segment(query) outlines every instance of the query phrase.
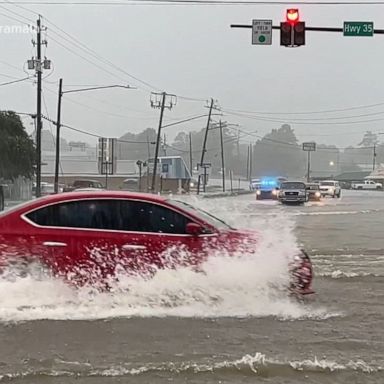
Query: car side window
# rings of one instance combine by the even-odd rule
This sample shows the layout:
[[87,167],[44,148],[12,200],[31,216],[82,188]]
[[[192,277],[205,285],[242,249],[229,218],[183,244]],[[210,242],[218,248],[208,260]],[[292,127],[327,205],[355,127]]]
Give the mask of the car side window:
[[186,224],[191,221],[186,217],[171,209],[157,204],[131,200],[106,199],[104,200],[89,200],[66,202],[52,205],[38,209],[27,214],[28,219],[37,224],[43,226],[109,230],[161,233],[168,234],[186,234]]
[[26,216],[33,222],[42,226],[64,227],[77,228],[102,229],[116,229],[116,206],[113,201],[103,200],[87,200],[83,201],[77,201],[54,204],[31,212]]
[[120,212],[120,229],[126,231],[148,232],[170,234],[186,234],[186,224],[191,221],[183,215],[171,209],[157,204],[132,200],[130,201],[121,201]]

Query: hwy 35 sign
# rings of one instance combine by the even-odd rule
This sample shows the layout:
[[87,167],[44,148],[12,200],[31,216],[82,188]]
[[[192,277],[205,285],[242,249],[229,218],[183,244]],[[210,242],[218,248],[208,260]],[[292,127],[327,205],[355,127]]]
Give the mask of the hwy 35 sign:
[[370,37],[374,35],[374,26],[373,22],[355,22],[347,21],[349,22],[344,22],[343,31],[343,35],[346,36],[361,36],[366,37],[366,36]]

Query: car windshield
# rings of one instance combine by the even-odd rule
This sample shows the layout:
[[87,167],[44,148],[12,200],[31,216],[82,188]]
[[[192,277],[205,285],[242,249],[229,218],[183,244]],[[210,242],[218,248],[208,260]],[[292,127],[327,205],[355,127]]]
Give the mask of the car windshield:
[[321,182],[321,185],[324,186],[335,186],[335,183],[333,182]]
[[281,184],[281,189],[305,189],[305,184],[300,182],[286,182]]
[[187,203],[177,200],[167,200],[168,203],[173,206],[181,209],[196,216],[200,217],[205,221],[211,225],[219,229],[234,229],[222,220],[203,210],[199,208],[197,208]]

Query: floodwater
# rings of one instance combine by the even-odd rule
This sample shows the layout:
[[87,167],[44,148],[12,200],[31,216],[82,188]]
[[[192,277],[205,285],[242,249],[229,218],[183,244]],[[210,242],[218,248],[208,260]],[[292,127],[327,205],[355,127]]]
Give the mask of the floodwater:
[[[75,290],[56,280],[33,277],[0,280],[0,382],[23,383],[141,383],[338,383],[384,383],[384,242],[382,234],[384,225],[384,192],[344,191],[341,199],[325,199],[319,203],[310,203],[304,206],[283,206],[271,201],[256,201],[253,195],[215,199],[185,198],[238,227],[257,230],[263,236],[256,256],[240,255],[235,259],[215,254],[204,267],[205,274],[197,274],[188,270],[161,271],[150,281],[128,278],[122,280],[112,293],[98,293],[89,289]],[[309,251],[315,267],[315,295],[304,302],[299,302],[272,288],[269,282],[285,282],[286,255],[302,246]]]

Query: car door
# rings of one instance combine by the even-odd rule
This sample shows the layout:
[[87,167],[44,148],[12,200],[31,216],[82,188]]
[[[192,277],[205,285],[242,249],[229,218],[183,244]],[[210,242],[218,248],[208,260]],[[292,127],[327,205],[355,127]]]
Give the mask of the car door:
[[181,213],[162,204],[134,199],[121,201],[120,213],[121,211],[121,219],[120,228],[129,233],[126,243],[122,245],[122,248],[125,260],[129,260],[137,270],[164,268],[174,268],[178,266],[194,265],[198,264],[205,255],[204,251],[207,240],[207,236],[213,236],[209,234],[197,236],[192,236],[186,232],[187,223],[194,221],[189,216]]
[[70,267],[73,262],[74,253],[72,231],[68,226],[69,219],[71,214],[68,210],[67,203],[54,204],[39,208],[27,213],[23,216],[26,226],[24,232],[26,241],[29,243],[29,248],[33,258],[41,263],[52,271],[54,275],[63,276],[70,272]]

